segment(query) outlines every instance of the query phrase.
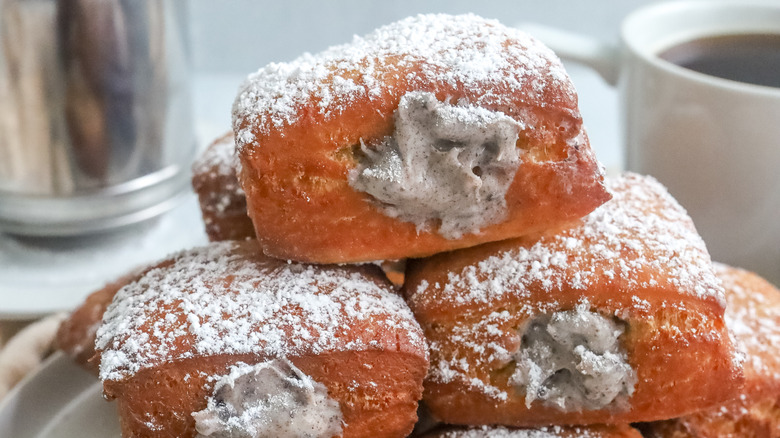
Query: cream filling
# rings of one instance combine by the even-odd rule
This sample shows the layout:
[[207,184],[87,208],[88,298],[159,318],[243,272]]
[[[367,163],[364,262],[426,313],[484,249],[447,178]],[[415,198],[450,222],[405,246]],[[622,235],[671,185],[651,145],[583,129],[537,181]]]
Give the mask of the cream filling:
[[526,394],[526,403],[528,407],[537,400],[566,412],[601,409],[609,406],[622,407],[633,392],[637,380],[636,373],[628,362],[626,353],[620,345],[619,338],[624,331],[624,323],[588,310],[588,304],[580,304],[573,310],[538,316],[529,321],[524,328],[520,350],[514,356],[516,368],[509,382],[523,388]]
[[196,422],[197,437],[226,438],[304,438],[331,437],[342,433],[342,414],[339,403],[329,397],[325,386],[311,379],[287,359],[275,359],[254,365],[239,364],[231,368],[228,374],[219,378],[204,410],[191,414]]
[[505,196],[521,161],[520,150],[516,145],[522,125],[505,114],[465,104],[451,104],[438,101],[433,93],[411,92],[403,96],[395,113],[395,129],[393,135],[384,139],[379,145],[363,146],[364,155],[358,166],[350,175],[350,184],[356,189],[367,193],[376,199],[385,214],[416,224],[418,231],[428,229],[432,220],[440,220],[439,234],[449,239],[456,239],[467,233],[476,233],[484,226],[500,222],[505,218],[506,203]]

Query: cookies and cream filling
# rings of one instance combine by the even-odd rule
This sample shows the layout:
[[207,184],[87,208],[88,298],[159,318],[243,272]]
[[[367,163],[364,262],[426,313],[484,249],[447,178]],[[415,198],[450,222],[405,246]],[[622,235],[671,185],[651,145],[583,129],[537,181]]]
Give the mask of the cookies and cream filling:
[[306,438],[331,437],[342,433],[342,413],[338,402],[329,397],[325,386],[305,374],[287,359],[275,359],[254,365],[239,364],[231,368],[229,373],[216,380],[212,396],[208,398],[207,407],[203,410],[193,413],[199,438],[230,438],[301,437]]
[[564,411],[595,410],[613,406],[619,406],[633,393],[637,378],[619,341],[624,331],[624,323],[589,310],[587,304],[580,304],[575,309],[536,316],[523,326],[521,347],[514,357],[516,368],[509,382],[525,390],[527,407],[537,400]]
[[379,202],[385,214],[415,224],[419,230],[427,228],[432,220],[440,220],[439,234],[450,239],[456,239],[467,233],[476,233],[484,226],[499,222],[504,218],[506,206],[505,196],[521,161],[521,150],[516,147],[522,124],[502,113],[462,103],[453,104],[439,101],[432,92],[410,92],[403,96],[395,113],[395,129],[393,135],[384,139],[379,145],[365,146],[359,165],[350,175],[350,184],[356,189],[369,194]]

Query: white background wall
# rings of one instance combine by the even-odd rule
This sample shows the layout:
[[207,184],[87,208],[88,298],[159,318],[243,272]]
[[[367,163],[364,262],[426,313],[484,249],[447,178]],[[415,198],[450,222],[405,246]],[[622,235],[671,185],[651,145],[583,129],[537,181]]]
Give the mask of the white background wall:
[[209,72],[242,71],[248,73],[270,62],[290,60],[304,51],[317,52],[331,45],[348,42],[354,34],[363,35],[377,27],[413,14],[435,12],[458,13],[472,12],[485,17],[497,19],[509,25],[525,21],[530,21],[557,26],[612,41],[617,37],[619,22],[628,12],[652,0],[386,0],[286,0],[268,1],[246,0],[190,0],[191,29],[194,65],[197,70]]

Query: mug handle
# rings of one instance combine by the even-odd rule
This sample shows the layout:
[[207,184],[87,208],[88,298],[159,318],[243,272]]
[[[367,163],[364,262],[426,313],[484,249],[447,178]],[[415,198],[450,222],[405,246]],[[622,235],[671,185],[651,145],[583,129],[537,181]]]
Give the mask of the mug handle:
[[535,23],[520,23],[516,27],[539,40],[555,52],[557,56],[564,60],[568,60],[584,64],[598,73],[609,85],[616,86],[619,74],[619,50],[617,46],[597,40],[591,37],[582,35]]

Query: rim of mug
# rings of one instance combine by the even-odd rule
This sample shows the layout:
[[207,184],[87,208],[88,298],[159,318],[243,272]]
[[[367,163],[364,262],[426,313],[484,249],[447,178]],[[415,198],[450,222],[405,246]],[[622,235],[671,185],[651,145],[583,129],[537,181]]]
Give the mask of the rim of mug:
[[[649,16],[654,15],[653,20],[659,15],[685,10],[724,8],[737,8],[743,10],[754,8],[759,9],[771,9],[780,13],[780,3],[776,0],[749,0],[745,1],[735,0],[685,0],[681,1],[666,1],[648,6],[635,11],[628,15],[621,25],[621,38],[625,45],[634,54],[655,67],[675,75],[716,87],[742,93],[748,93],[774,97],[780,97],[780,88],[743,82],[722,78],[699,72],[677,65],[660,57],[658,50],[649,50],[639,46],[631,36],[631,29],[637,22],[647,20]],[[677,42],[678,44],[692,39],[680,38]],[[706,33],[693,38],[706,37]],[[780,36],[780,24],[776,33]],[[675,44],[670,44],[667,48],[671,47]]]

